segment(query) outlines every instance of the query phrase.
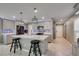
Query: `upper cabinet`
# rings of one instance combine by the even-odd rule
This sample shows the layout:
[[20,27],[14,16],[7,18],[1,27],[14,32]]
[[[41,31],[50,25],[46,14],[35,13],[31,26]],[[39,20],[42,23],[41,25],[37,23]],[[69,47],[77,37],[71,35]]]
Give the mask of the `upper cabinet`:
[[4,34],[9,33],[15,33],[15,21],[7,20],[3,19],[3,33],[6,33]]

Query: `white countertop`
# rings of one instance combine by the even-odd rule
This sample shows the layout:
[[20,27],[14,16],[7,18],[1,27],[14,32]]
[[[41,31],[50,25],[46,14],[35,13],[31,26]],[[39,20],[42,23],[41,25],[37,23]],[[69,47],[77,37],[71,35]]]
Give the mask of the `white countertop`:
[[30,40],[34,39],[39,40],[44,40],[48,38],[50,36],[46,35],[12,35],[13,38],[19,38],[28,39],[32,39]]
[[40,40],[41,42],[40,43],[40,47],[42,54],[45,54],[48,50],[48,40],[47,40],[49,36],[47,35],[29,35],[26,34],[22,35],[12,35],[13,38],[21,38],[20,43],[21,41],[22,49],[27,51],[29,54],[29,50],[31,45],[30,41],[36,39],[36,40]]
[[16,33],[2,33],[2,35],[14,35]]

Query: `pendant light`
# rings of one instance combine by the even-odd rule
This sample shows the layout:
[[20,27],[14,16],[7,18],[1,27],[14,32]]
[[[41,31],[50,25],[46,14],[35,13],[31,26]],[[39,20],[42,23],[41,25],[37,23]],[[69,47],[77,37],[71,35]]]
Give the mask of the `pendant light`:
[[[33,16],[32,21],[38,23],[38,17],[37,19],[36,15],[34,15],[34,18]],[[34,14],[35,14],[39,11],[35,8],[34,9]]]

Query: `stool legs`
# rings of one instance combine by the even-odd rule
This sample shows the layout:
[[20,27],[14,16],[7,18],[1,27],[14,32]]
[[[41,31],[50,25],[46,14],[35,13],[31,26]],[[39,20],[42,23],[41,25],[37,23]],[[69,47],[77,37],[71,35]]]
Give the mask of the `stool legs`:
[[[39,45],[40,44],[31,44],[31,45],[28,56],[30,56],[32,48],[34,50],[32,51],[35,56],[39,55],[37,53],[38,51],[41,57],[41,51]],[[38,49],[38,50],[37,51],[37,49]]]
[[41,51],[39,45],[40,44],[37,44],[38,46],[37,45],[38,49],[40,55],[41,57]]
[[22,47],[20,41],[18,40],[19,45],[20,49],[21,51],[22,49]]
[[37,48],[36,43],[33,48],[33,52],[35,55],[36,57],[37,55],[37,49],[36,51]]
[[31,45],[28,56],[30,56],[32,47],[32,43]]
[[14,54],[16,51],[16,47],[18,46],[14,45]]
[[16,52],[16,48],[18,48],[17,39],[14,43],[14,54]]
[[13,45],[13,41],[11,45],[10,52],[11,52]]
[[21,51],[22,49],[22,48],[19,40],[12,40],[11,48],[10,49],[10,53],[14,44],[14,54],[16,52],[16,48],[17,50],[19,45]]

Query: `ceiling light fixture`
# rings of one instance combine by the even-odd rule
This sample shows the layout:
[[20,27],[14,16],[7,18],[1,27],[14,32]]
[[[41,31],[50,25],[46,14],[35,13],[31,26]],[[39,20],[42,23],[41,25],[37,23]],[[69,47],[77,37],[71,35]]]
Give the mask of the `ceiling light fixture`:
[[22,21],[23,16],[23,12],[21,10],[20,15]]
[[32,21],[38,23],[38,18],[37,18],[35,13],[37,13],[38,12],[36,8],[34,8],[34,14],[35,14],[33,18],[32,17]]
[[35,8],[34,7],[34,12],[37,13],[39,11]]
[[35,18],[31,18],[36,21],[37,20],[38,20],[36,16],[33,17]]
[[74,14],[78,15],[79,14],[79,10]]

